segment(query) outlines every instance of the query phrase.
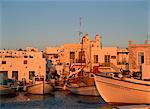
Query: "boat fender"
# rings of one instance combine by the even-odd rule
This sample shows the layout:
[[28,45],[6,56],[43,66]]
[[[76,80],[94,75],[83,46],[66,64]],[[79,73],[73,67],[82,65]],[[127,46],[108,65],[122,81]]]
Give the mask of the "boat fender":
[[122,74],[118,74],[118,77],[121,78],[124,76]]
[[124,80],[126,79],[123,77],[119,79]]
[[19,91],[19,86],[18,84],[16,90]]
[[30,98],[28,98],[27,101],[30,101]]
[[25,86],[23,86],[23,91],[26,91],[27,89],[27,87]]

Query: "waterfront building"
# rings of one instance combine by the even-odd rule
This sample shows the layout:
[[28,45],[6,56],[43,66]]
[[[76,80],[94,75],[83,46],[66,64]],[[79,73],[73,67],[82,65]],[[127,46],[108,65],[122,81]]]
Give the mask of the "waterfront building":
[[117,47],[103,47],[102,45],[101,36],[97,34],[94,40],[90,40],[90,36],[87,34],[85,34],[82,38],[80,43],[70,44],[63,44],[62,46],[58,47],[47,47],[46,49],[46,53],[49,58],[50,59],[51,59],[56,66],[60,66],[58,68],[61,74],[62,70],[64,67],[60,67],[61,65],[65,66],[65,70],[69,72],[69,68],[73,65],[75,69],[73,70],[78,70],[82,66],[87,64],[89,65],[85,67],[85,70],[88,71],[93,70],[94,65],[95,66],[99,67],[99,70],[103,72],[117,71],[121,68],[126,69],[126,64],[128,64],[128,49],[124,49]]
[[128,45],[129,53],[129,66],[131,71],[134,72],[141,72],[142,78],[140,79],[150,79],[150,44],[149,40],[146,40],[144,44],[137,44],[132,42],[134,41],[129,41]]
[[64,44],[58,47],[47,47],[44,52],[38,52],[38,48],[28,47],[24,50],[21,49],[17,50],[0,50],[0,73],[9,78],[15,77],[18,80],[22,80],[22,78],[24,78],[29,82],[32,78],[32,76],[37,75],[44,75],[45,78],[46,74],[49,74],[50,70],[49,67],[51,67],[51,63],[57,70],[58,75],[64,75],[65,72],[67,76],[69,73],[70,68],[73,67],[73,70],[77,70],[83,66],[87,66],[83,69],[88,72],[93,71],[94,67],[97,67],[99,71],[104,72],[110,72],[119,71],[119,69],[127,69],[129,55],[127,54],[129,53],[127,48],[111,47],[103,47],[102,44],[101,36],[97,34],[94,39],[95,40],[91,40],[89,35],[85,34],[81,39],[81,43]]
[[53,64],[55,64],[59,63],[59,56],[58,56],[60,51],[60,47],[47,47],[45,51],[46,54],[48,59],[52,61]]
[[30,79],[31,80],[34,75],[43,75],[45,78],[46,70],[46,62],[44,57],[43,59],[43,55],[42,52],[38,52],[38,49],[36,48],[31,47],[27,47],[26,50],[18,49],[20,50],[0,50],[0,74],[4,76],[4,77],[11,78],[16,78],[14,79],[21,81],[24,77],[28,83]]

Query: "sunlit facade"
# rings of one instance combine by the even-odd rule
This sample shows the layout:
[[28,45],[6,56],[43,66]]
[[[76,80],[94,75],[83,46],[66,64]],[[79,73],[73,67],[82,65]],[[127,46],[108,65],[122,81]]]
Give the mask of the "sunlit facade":
[[129,60],[130,70],[133,71],[138,71],[142,72],[142,79],[150,79],[150,44],[149,40],[146,40],[144,44],[137,44],[131,41],[130,40],[128,44],[129,54]]
[[70,66],[75,66],[76,68],[76,70],[82,66],[84,65],[88,65],[85,67],[86,71],[91,71],[95,65],[96,66],[100,68],[98,69],[103,72],[117,71],[121,68],[126,69],[126,67],[125,67],[128,62],[128,49],[123,49],[116,47],[103,47],[102,45],[101,36],[97,35],[99,34],[96,35],[94,40],[90,40],[90,36],[87,34],[85,34],[82,38],[81,42],[80,43],[72,44],[63,44],[62,46],[58,47],[48,47],[46,48],[46,52],[50,60],[51,59],[56,65],[57,66],[64,65],[64,63],[67,71],[68,71]]
[[42,52],[38,52],[36,48],[28,47],[27,46],[26,50],[18,49],[20,50],[0,50],[0,75],[4,75],[2,76],[9,78],[14,78],[20,81],[24,78],[25,78],[28,83],[30,79],[31,81],[32,79],[32,77],[37,75],[41,75],[45,76],[46,68],[46,63],[45,58],[43,58]]

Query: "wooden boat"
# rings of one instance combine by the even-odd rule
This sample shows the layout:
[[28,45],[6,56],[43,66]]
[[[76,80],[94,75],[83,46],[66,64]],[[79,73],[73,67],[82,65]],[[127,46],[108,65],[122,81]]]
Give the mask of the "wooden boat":
[[0,95],[4,95],[15,94],[16,88],[14,85],[16,82],[15,81],[11,79],[5,78],[2,76],[0,76]]
[[15,90],[17,89],[13,88],[12,88],[6,85],[0,85],[0,95],[4,95],[15,94]]
[[69,85],[67,85],[68,90],[73,94],[81,95],[94,96],[100,96],[96,88],[94,81],[94,76],[93,76],[94,74],[93,73],[85,72],[87,74],[84,76],[80,74],[81,72],[78,74],[80,76],[76,77],[78,78],[72,79],[72,81],[70,81]]
[[[85,57],[83,43],[84,38],[86,38],[86,36],[84,36],[82,37],[81,48],[81,52],[82,54],[80,58],[81,58],[78,65],[78,63],[72,63],[70,67],[70,70],[73,69],[71,70],[75,69],[76,66],[76,70],[78,67],[78,70],[73,72],[70,72],[69,76],[68,76],[69,78],[73,76],[74,75],[78,76],[74,79],[77,79],[77,81],[73,83],[71,82],[68,83],[71,84],[76,84],[76,87],[72,85],[68,86],[68,90],[69,89],[71,93],[81,95],[97,96],[100,96],[96,88],[94,81],[94,72],[92,72],[91,66],[92,68],[91,55],[91,45],[89,48],[89,60],[90,61],[86,62]],[[85,67],[87,71],[88,70],[90,72],[85,71],[84,73],[84,69]],[[97,71],[98,73],[98,68]],[[79,37],[81,37],[80,35]]]
[[52,94],[53,90],[54,90],[54,86],[52,86],[51,82],[48,82],[44,81],[44,77],[40,76],[36,76],[38,77],[33,77],[33,83],[30,87],[29,85],[27,92],[33,94]]
[[104,73],[100,74],[95,74],[94,79],[95,79],[96,87],[98,90],[98,91],[104,100],[109,103],[123,103],[144,104],[150,104],[150,81],[146,81],[133,79],[129,78],[122,78],[116,77],[115,78],[114,73],[109,74],[107,73]]
[[[71,93],[79,95],[93,96],[99,96],[99,94],[95,86],[68,86],[68,90],[69,89]],[[77,85],[76,83],[75,85]]]

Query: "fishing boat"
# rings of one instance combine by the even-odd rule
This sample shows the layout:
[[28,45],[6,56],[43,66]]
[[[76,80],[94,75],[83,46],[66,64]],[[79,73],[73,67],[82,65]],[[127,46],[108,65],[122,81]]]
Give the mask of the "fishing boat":
[[[89,59],[86,59],[89,61],[86,61],[85,57],[85,53],[84,49],[86,49],[85,45],[84,44],[85,42],[83,41],[88,40],[88,36],[87,35],[89,34],[86,34],[86,35],[82,37],[81,45],[81,49],[80,51],[81,53],[79,57],[79,63],[72,63],[72,65],[71,65],[69,74],[68,79],[72,80],[70,81],[69,82],[68,89],[69,89],[71,93],[81,95],[96,96],[100,96],[95,86],[94,79],[94,73],[92,70],[91,51],[91,44],[89,41],[89,46],[86,46],[90,48],[89,49],[87,52],[88,56],[89,54]],[[74,69],[79,69],[75,71],[70,71]],[[81,37],[80,34],[79,37]],[[75,75],[75,79],[74,77]]]
[[94,79],[95,79],[96,87],[98,91],[104,100],[109,103],[118,103],[141,104],[150,104],[150,81],[136,80],[138,79],[130,78],[125,78],[120,76],[116,76],[116,73],[102,73],[100,74],[95,74]]
[[15,94],[16,88],[15,86],[14,88],[14,81],[11,79],[5,78],[4,80],[3,76],[0,76],[0,95],[4,95]]
[[54,87],[51,82],[44,81],[44,76],[35,76],[37,77],[33,77],[33,79],[32,83],[33,81],[32,85],[28,86],[28,88],[27,92],[33,94],[52,94],[52,93],[54,89]]
[[13,88],[12,88],[6,85],[0,85],[0,95],[4,95],[15,94],[15,90],[17,89]]
[[[69,80],[69,84],[67,84],[67,87],[69,91],[73,94],[81,95],[94,96],[100,96],[95,86],[94,79],[94,74],[90,72],[83,72],[82,69],[82,68],[77,71],[78,72],[71,73],[73,74],[68,76],[72,78]],[[75,73],[77,76],[78,77],[72,77]]]
[[87,85],[83,86],[79,86],[78,84],[74,84],[74,86],[72,83],[72,86],[68,86],[68,90],[69,89],[71,93],[79,95],[93,96],[99,96],[99,94],[95,86],[85,86]]

